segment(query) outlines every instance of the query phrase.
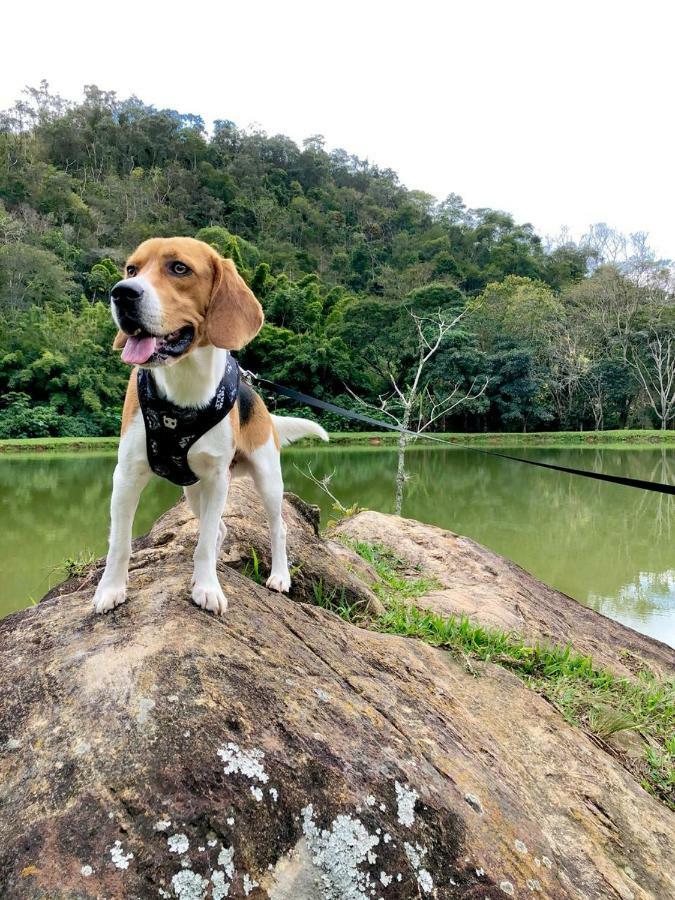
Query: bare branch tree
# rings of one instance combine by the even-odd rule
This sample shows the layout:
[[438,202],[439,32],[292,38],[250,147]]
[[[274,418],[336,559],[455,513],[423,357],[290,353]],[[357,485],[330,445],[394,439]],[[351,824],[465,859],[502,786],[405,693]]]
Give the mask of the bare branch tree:
[[[417,335],[416,362],[407,381],[388,369],[387,376],[392,388],[389,393],[378,397],[378,404],[368,403],[350,390],[350,394],[363,406],[379,411],[403,429],[421,434],[435,422],[447,415],[461,404],[475,401],[485,392],[490,380],[488,376],[476,377],[467,391],[459,381],[442,397],[437,396],[429,381],[425,379],[425,368],[441,347],[446,337],[458,324],[465,314],[466,309],[453,316],[448,316],[440,310],[434,315],[422,315],[409,310]],[[407,479],[405,468],[405,451],[411,436],[401,432],[398,441],[398,459],[396,481],[396,514],[401,515],[404,485]],[[417,413],[417,425],[415,429],[410,429],[415,413]]]
[[632,359],[630,363],[660,424],[661,430],[666,430],[669,421],[675,417],[675,340],[671,331],[663,334],[654,329],[643,356],[634,347],[632,351]]
[[593,360],[588,366],[579,381],[579,385],[582,392],[592,413],[594,421],[594,426],[596,431],[603,430],[604,426],[604,413],[607,400],[607,386],[601,372],[598,368],[596,363]]
[[556,340],[551,342],[549,350],[549,364],[553,377],[550,389],[556,408],[559,421],[565,427],[571,419],[573,405],[578,387],[584,371],[586,349],[581,331],[573,321],[562,321],[556,331]]

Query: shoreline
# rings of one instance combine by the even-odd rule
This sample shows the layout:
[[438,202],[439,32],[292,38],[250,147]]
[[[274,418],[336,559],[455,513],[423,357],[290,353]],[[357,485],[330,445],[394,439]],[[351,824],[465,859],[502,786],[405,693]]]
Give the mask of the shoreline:
[[[545,448],[588,447],[608,449],[631,447],[636,449],[675,448],[675,431],[645,430],[614,430],[599,432],[466,433],[439,433],[435,436],[456,444],[487,447],[536,447]],[[0,440],[0,456],[11,456],[62,452],[116,451],[119,442],[116,436],[104,437],[55,437]],[[330,433],[330,444],[343,447],[354,446],[395,446],[399,436],[393,432],[374,432],[342,432]],[[411,442],[418,445],[439,447],[437,442],[426,440],[423,436]],[[304,440],[295,445],[301,447],[316,446],[319,442],[312,440]]]

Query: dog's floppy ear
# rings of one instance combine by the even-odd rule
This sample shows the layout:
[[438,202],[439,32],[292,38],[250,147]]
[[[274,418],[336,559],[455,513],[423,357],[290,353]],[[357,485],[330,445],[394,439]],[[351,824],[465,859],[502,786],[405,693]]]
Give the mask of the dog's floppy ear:
[[215,285],[206,316],[206,331],[210,342],[217,347],[230,350],[239,350],[254,338],[262,326],[264,319],[264,315],[261,305],[238,272],[232,260],[218,257],[216,261],[216,270]]
[[127,341],[127,334],[121,331],[118,331],[114,339],[112,347],[113,350],[119,350],[123,349]]

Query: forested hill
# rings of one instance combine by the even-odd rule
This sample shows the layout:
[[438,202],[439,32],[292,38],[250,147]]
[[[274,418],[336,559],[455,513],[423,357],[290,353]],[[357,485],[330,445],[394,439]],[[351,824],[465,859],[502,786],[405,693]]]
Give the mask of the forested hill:
[[[670,270],[652,256],[641,235],[626,239],[599,225],[579,244],[562,240],[547,246],[534,231],[501,211],[467,209],[455,193],[441,201],[400,184],[396,173],[337,150],[327,151],[320,135],[307,139],[300,148],[288,137],[243,129],[223,118],[208,134],[200,117],[162,110],[88,86],[81,104],[69,104],[41,85],[0,117],[0,437],[115,433],[128,371],[109,350],[114,332],[106,298],[128,251],[149,236],[182,234],[204,239],[235,261],[265,307],[267,325],[242,359],[246,365],[298,389],[348,405],[357,403],[348,390],[371,402],[392,390],[391,377],[403,386],[417,356],[417,332],[411,314],[462,316],[423,375],[428,387],[415,414],[423,420],[434,400],[488,378],[483,394],[437,420],[434,427],[447,430],[518,430],[662,425],[675,411],[675,398],[666,406],[653,390],[666,365],[656,346],[670,347],[673,320]],[[347,422],[327,419],[327,427],[347,427]]]

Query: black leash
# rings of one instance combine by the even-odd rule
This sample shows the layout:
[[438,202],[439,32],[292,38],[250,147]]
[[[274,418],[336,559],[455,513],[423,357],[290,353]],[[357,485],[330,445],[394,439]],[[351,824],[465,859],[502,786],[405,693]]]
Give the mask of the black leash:
[[537,461],[439,438],[431,434],[420,433],[383,421],[371,417],[304,394],[242,369],[242,377],[255,380],[277,393],[299,403],[304,404],[379,428],[382,428],[439,443],[449,446],[547,469],[597,480],[664,494],[675,495],[675,485],[600,473]]

